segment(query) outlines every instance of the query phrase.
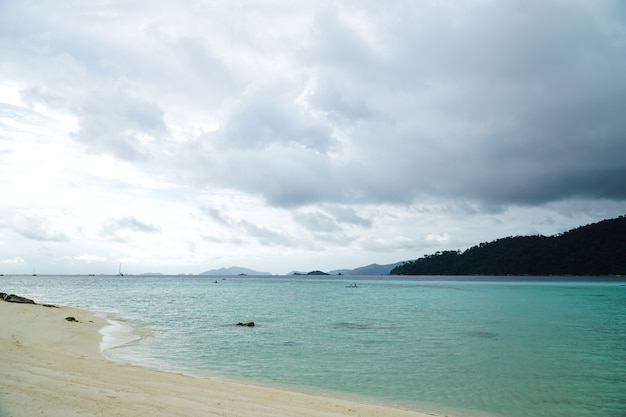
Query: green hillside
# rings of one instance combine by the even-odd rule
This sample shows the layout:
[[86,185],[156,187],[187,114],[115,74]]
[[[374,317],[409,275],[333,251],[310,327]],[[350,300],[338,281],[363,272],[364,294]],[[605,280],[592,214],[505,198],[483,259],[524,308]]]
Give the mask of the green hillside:
[[483,243],[463,251],[443,251],[412,261],[407,262],[393,269],[389,274],[396,275],[626,275],[626,216],[619,217],[577,228],[556,236],[519,236],[502,238],[492,242]]

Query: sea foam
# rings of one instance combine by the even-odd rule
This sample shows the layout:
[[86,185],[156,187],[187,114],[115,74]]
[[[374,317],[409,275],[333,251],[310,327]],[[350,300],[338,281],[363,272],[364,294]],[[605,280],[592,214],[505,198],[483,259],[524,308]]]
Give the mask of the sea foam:
[[109,319],[104,313],[98,313],[96,316],[107,320],[108,325],[99,330],[99,333],[103,336],[99,347],[101,352],[138,340],[140,337],[134,333],[133,327],[115,320]]

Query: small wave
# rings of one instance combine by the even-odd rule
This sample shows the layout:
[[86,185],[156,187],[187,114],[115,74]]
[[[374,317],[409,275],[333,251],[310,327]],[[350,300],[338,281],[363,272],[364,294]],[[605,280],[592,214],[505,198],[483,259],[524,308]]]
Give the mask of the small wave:
[[100,314],[98,316],[107,320],[108,325],[100,329],[99,333],[103,336],[99,347],[101,352],[110,349],[130,343],[139,339],[140,337],[134,333],[134,329],[129,325],[113,320],[107,318],[106,315]]
[[338,328],[351,329],[366,330],[370,329],[373,330],[383,330],[395,328],[396,326],[392,325],[388,325],[375,323],[368,323],[346,322],[337,322],[331,323],[331,327]]

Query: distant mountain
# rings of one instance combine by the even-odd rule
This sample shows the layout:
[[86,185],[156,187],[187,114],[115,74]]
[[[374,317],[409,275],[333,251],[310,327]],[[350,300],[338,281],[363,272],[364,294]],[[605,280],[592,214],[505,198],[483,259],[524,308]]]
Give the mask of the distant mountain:
[[211,275],[209,276],[222,275],[230,276],[235,275],[257,275],[255,276],[264,275],[262,276],[269,275],[273,275],[268,272],[262,272],[256,271],[246,268],[239,267],[233,266],[235,267],[215,269],[203,272],[199,275]]
[[388,275],[392,269],[405,263],[403,262],[398,262],[393,264],[381,265],[375,263],[367,266],[360,267],[353,269],[343,269],[335,270],[328,272],[332,275],[336,275],[340,274],[345,275]]
[[397,262],[397,263],[385,265],[373,264],[353,269],[340,269],[329,271],[328,273],[317,270],[309,272],[300,271],[294,270],[285,275],[346,275],[350,276],[365,275],[388,275],[392,269],[405,263],[406,262]]
[[394,275],[530,275],[536,276],[551,275],[605,276],[610,275],[626,275],[626,216],[619,217],[576,228],[561,234],[547,237],[542,235],[509,237],[490,242],[483,243],[463,251],[443,251],[404,263],[390,271]]

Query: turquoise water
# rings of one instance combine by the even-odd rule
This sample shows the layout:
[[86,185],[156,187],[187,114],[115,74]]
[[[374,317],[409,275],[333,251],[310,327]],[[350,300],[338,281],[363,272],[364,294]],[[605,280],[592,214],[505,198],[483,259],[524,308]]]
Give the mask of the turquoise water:
[[[133,326],[142,339],[105,352],[112,358],[167,370],[217,377],[231,377],[367,397],[389,403],[435,409],[444,408],[509,417],[578,417],[589,416],[622,417],[626,415],[626,287],[617,282],[497,280],[473,277],[466,280],[403,279],[380,277],[309,278],[305,277],[227,277],[223,278],[190,276],[124,277],[0,276],[0,291],[17,293],[42,302],[64,304],[100,311]],[[236,322],[255,321],[256,327],[237,327]],[[358,282],[358,288],[345,288],[350,281]]]

